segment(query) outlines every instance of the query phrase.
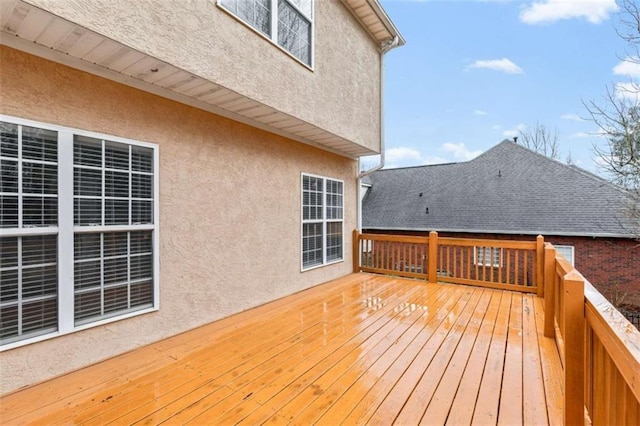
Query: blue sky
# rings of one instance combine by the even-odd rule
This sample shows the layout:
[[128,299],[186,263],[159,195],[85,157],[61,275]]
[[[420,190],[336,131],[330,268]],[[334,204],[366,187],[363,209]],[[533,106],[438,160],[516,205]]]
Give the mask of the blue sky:
[[[517,135],[517,130],[534,127],[538,122],[550,129],[557,129],[562,161],[570,154],[574,163],[593,172],[599,172],[592,147],[594,143],[605,143],[598,137],[596,124],[582,118],[589,117],[582,101],[602,100],[608,86],[640,76],[640,66],[619,65],[626,56],[626,44],[614,30],[620,19],[614,0],[538,0],[534,1],[484,0],[381,0],[383,6],[406,40],[407,44],[386,54],[385,111],[387,167],[396,167],[468,160],[505,139]],[[364,164],[373,164],[369,158]]]

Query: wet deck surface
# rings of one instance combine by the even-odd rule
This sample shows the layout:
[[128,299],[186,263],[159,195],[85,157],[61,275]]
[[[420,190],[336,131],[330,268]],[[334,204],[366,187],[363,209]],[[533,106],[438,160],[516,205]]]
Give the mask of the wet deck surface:
[[542,336],[542,300],[533,295],[446,284],[433,285],[418,281],[365,274],[355,274],[214,323],[10,395],[0,400],[2,424],[14,424],[26,422],[92,424],[162,424],[302,424],[472,424],[556,424],[562,422],[560,361],[552,341]]

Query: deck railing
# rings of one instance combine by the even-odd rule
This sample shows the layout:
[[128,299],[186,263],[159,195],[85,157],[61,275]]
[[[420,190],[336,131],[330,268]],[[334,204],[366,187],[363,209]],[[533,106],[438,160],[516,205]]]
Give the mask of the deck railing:
[[354,270],[423,279],[433,282],[446,282],[536,293],[545,299],[544,335],[555,340],[564,370],[564,424],[640,424],[640,332],[619,312],[550,244],[545,244],[541,236],[534,242],[441,238],[434,231],[427,237],[369,234],[360,234],[354,230]]
[[356,230],[354,237],[355,253],[354,263],[359,271],[388,274],[406,277],[427,279],[432,282],[445,282],[475,285],[492,288],[535,293],[542,291],[541,280],[544,241],[541,236],[535,242],[468,239],[439,237],[436,232],[431,232],[428,237],[373,234],[360,234]]

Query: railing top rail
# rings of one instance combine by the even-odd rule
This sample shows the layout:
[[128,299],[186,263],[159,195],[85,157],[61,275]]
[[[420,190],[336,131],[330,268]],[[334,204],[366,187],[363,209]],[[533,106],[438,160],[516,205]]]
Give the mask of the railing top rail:
[[585,279],[585,310],[587,322],[603,344],[636,397],[640,402],[640,332],[600,293]]
[[556,273],[562,277],[566,275],[570,272],[575,269],[562,255],[556,254]]
[[380,241],[399,242],[419,244],[428,244],[429,240],[429,236],[410,236],[400,235],[378,234],[359,234],[360,241],[361,240]]
[[[468,246],[491,247],[513,249],[532,250],[536,250],[536,241],[520,241],[471,238],[438,237],[439,245],[446,245]],[[430,241],[428,235],[422,236],[396,235],[394,234],[375,234],[365,233],[359,235],[361,240],[383,241],[413,243],[422,243],[426,244]]]
[[459,238],[443,237],[439,237],[439,245],[471,246],[488,247],[529,250],[536,250],[536,241],[515,241],[501,240],[479,239]]

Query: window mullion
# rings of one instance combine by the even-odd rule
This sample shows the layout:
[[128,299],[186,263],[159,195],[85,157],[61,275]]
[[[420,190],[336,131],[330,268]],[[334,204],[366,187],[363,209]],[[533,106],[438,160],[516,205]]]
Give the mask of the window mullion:
[[[133,194],[132,192],[133,168],[133,148],[130,144],[128,147],[129,162],[128,181],[128,194],[129,198],[128,203],[128,212],[129,210],[128,224],[129,228],[133,223],[132,218],[133,201],[132,203]],[[131,307],[131,232],[127,232],[127,302],[127,308],[130,309]]]
[[104,240],[105,234],[100,232],[100,278],[99,282],[100,288],[100,316],[104,316],[105,312],[104,311],[105,304],[104,293],[104,263],[105,259]]
[[18,335],[22,335],[23,315],[23,308],[22,304],[23,300],[22,279],[23,268],[22,263],[23,262],[22,255],[22,237],[18,237],[17,242],[18,272],[17,270],[18,276],[17,275],[18,283]]
[[271,0],[270,22],[271,38],[277,45],[278,35],[278,0]]
[[74,181],[73,134],[69,132],[58,132],[58,143],[58,266],[58,322],[60,333],[68,332],[74,329]]
[[18,128],[18,152],[17,156],[18,168],[18,186],[17,190],[18,196],[18,229],[23,229],[23,173],[22,150],[23,146],[22,137],[23,126],[19,125]]
[[104,226],[105,224],[105,216],[106,216],[105,212],[106,204],[105,197],[106,191],[105,193],[106,185],[106,173],[105,169],[106,165],[105,154],[106,149],[105,146],[106,144],[104,140],[101,141],[102,158],[101,167],[102,165],[101,176],[101,225]]
[[327,196],[327,179],[322,179],[322,198],[323,202],[322,215],[323,213],[322,222],[323,245],[322,252],[322,264],[327,264],[327,254],[328,240],[327,233],[328,229],[327,222],[328,215]]

